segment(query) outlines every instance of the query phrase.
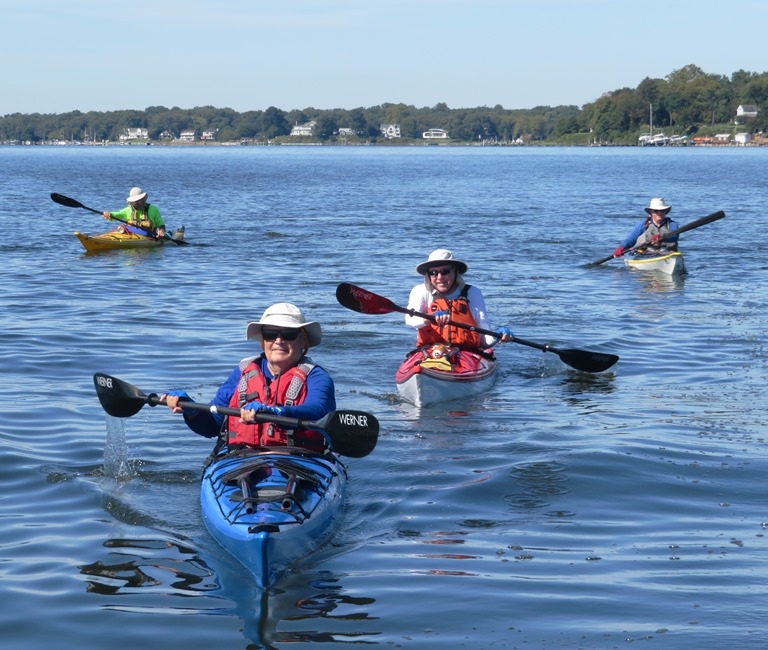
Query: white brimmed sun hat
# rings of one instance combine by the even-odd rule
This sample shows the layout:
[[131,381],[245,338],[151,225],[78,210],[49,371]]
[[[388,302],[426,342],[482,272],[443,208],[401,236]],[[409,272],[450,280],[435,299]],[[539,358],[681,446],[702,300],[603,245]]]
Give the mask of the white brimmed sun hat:
[[649,206],[644,210],[649,213],[655,211],[669,212],[672,208],[666,204],[664,199],[659,197],[660,198],[653,198],[650,202]]
[[454,257],[453,253],[449,250],[445,249],[438,249],[431,252],[426,262],[419,263],[416,267],[416,272],[421,275],[425,274],[429,268],[436,266],[442,266],[444,263],[449,262],[455,265],[459,273],[463,274],[467,272],[468,266],[465,262]]
[[129,195],[126,199],[128,203],[133,203],[139,201],[147,196],[147,193],[143,191],[138,187],[134,187],[130,190]]
[[246,339],[262,341],[262,330],[264,325],[280,328],[288,328],[303,329],[307,334],[309,348],[319,345],[322,339],[320,324],[314,321],[306,321],[302,311],[295,305],[288,303],[277,303],[267,308],[258,322],[252,322],[247,325]]

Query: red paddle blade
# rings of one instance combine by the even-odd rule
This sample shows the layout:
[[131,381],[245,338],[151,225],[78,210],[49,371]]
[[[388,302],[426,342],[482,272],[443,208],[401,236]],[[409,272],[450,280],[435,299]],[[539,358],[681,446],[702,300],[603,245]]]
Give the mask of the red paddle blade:
[[383,314],[395,312],[405,312],[406,310],[397,306],[393,302],[386,298],[370,292],[360,287],[346,283],[342,283],[337,286],[336,296],[339,303],[343,306],[349,309],[360,313],[369,314]]

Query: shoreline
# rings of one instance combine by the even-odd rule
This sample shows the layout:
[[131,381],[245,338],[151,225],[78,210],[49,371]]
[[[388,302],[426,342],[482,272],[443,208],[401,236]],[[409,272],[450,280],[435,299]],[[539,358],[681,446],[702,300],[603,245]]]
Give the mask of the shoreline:
[[135,148],[148,147],[189,147],[193,148],[208,147],[245,147],[262,146],[273,147],[277,146],[294,147],[460,147],[508,147],[512,148],[551,147],[579,147],[592,148],[597,147],[606,148],[627,147],[648,149],[667,148],[743,148],[768,146],[768,138],[764,141],[743,143],[730,142],[716,143],[698,143],[654,145],[592,143],[583,144],[556,142],[538,142],[518,143],[488,142],[484,143],[464,142],[440,143],[411,141],[403,142],[286,142],[218,142],[213,141],[191,142],[148,142],[140,144],[112,142],[97,143],[60,141],[40,142],[0,142],[0,146],[5,147],[131,147]]

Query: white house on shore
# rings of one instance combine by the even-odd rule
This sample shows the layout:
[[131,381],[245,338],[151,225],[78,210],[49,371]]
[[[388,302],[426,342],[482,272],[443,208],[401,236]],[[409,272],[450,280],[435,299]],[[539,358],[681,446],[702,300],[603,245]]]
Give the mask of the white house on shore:
[[742,123],[748,119],[757,117],[759,113],[759,109],[756,105],[744,104],[737,107],[735,123]]
[[196,130],[185,130],[180,132],[179,140],[183,142],[195,142],[197,134]]
[[423,139],[449,139],[449,135],[445,130],[436,128],[432,128],[425,131],[422,135]]
[[310,121],[306,123],[301,125],[297,123],[292,127],[290,135],[293,136],[300,136],[305,137],[313,135],[313,130],[316,125],[316,121]]
[[383,136],[389,139],[394,138],[401,138],[400,124],[380,124],[380,131]]
[[119,141],[126,141],[138,139],[148,139],[148,129],[144,128],[126,128],[119,136]]

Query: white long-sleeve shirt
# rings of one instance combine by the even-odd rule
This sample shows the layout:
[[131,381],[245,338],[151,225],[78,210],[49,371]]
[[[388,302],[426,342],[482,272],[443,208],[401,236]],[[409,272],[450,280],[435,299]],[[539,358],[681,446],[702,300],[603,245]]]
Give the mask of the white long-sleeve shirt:
[[[490,330],[491,326],[488,318],[483,294],[476,286],[470,286],[467,296],[471,313],[478,327],[484,329]],[[434,299],[434,295],[428,290],[424,283],[412,287],[407,307],[416,311],[429,314],[429,308]],[[417,316],[405,315],[405,324],[420,329],[431,322]],[[496,338],[485,334],[483,338],[485,346],[489,347],[498,342]],[[459,297],[461,292],[461,286],[445,296],[446,300],[453,300]]]

